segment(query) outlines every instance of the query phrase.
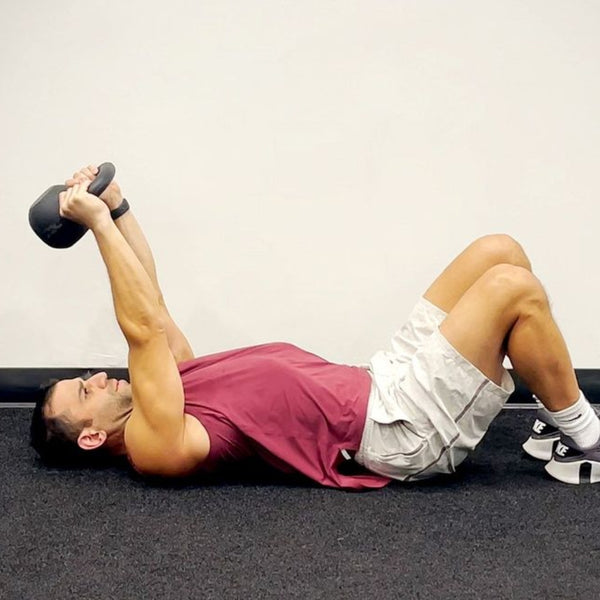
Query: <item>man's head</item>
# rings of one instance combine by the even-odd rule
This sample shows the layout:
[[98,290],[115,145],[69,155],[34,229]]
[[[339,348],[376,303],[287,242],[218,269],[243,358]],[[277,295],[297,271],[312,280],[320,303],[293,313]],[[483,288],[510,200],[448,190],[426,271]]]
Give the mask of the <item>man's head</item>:
[[92,376],[61,380],[49,385],[43,399],[36,404],[31,425],[31,443],[44,461],[53,464],[64,464],[88,462],[101,456],[122,454],[124,450],[123,436],[124,426],[131,412],[132,404],[131,385],[123,380],[109,379],[106,373],[102,372]]

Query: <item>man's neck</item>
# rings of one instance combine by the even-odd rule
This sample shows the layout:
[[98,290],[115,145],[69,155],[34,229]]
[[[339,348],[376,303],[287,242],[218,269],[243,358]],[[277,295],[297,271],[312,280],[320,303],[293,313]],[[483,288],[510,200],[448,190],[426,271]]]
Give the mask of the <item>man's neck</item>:
[[131,408],[125,413],[119,417],[115,424],[115,429],[109,435],[106,442],[107,448],[112,456],[125,456],[127,452],[125,441],[125,432],[126,426],[131,415]]

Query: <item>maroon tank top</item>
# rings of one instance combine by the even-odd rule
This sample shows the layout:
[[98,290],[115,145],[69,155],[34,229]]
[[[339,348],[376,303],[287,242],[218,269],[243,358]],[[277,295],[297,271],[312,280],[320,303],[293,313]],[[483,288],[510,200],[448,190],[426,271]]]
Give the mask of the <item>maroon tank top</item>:
[[334,364],[290,344],[274,343],[228,351],[194,359],[179,364],[185,397],[185,412],[197,418],[207,430],[210,440],[210,453],[199,470],[215,471],[229,463],[257,456],[279,470],[290,473],[298,472],[325,486],[354,489],[383,487],[391,480],[367,471],[356,475],[341,474],[337,469],[345,461],[342,451],[354,452],[359,448],[366,417],[367,404],[371,386],[371,377],[364,368]]

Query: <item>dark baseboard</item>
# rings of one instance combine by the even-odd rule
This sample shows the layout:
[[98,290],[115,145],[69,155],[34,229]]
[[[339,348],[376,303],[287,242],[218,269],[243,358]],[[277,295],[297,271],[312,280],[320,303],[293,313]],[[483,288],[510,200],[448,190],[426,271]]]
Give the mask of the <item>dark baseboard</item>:
[[[89,371],[93,373],[105,370],[111,378],[128,379],[128,371],[124,368],[114,368],[94,367],[89,369],[83,368],[0,368],[0,403],[27,403],[36,402],[43,393],[43,389],[51,380],[78,377]],[[600,404],[600,369],[576,369],[576,373],[581,388],[591,403]],[[510,371],[517,387],[507,403],[511,404],[534,404],[531,393],[515,373]]]

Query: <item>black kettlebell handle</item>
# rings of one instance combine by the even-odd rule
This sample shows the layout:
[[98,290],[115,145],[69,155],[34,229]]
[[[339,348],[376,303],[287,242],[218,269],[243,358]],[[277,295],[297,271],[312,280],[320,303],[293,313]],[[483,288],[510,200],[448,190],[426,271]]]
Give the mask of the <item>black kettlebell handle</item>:
[[[87,231],[87,227],[60,216],[59,194],[68,189],[66,185],[56,185],[49,188],[34,202],[29,211],[29,223],[35,233],[48,245],[54,248],[68,248],[77,242]],[[112,181],[116,171],[115,166],[107,161],[99,166],[97,175],[88,188],[88,192],[96,196],[100,196]]]

